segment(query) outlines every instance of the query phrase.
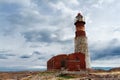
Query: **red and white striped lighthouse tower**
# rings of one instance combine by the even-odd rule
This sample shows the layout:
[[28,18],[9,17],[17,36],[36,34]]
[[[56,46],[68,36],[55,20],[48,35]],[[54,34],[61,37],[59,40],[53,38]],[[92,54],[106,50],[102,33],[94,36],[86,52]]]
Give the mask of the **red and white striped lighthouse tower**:
[[79,53],[78,52],[85,54],[85,56],[86,68],[90,68],[90,59],[88,51],[88,46],[86,34],[85,29],[85,25],[84,27],[85,23],[83,16],[79,13],[78,14],[75,18],[75,23],[74,24],[76,28],[75,37],[75,53]]

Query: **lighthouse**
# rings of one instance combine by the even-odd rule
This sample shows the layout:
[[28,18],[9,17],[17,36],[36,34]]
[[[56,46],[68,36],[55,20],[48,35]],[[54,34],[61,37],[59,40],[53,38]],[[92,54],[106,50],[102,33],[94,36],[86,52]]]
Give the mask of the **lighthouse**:
[[75,48],[74,52],[77,53],[79,52],[85,54],[85,58],[86,68],[90,68],[90,59],[88,51],[88,47],[87,38],[85,30],[85,21],[82,15],[80,14],[82,13],[78,13],[76,17],[75,16],[75,20],[74,24],[76,29],[75,34],[75,38],[74,43],[75,41],[74,45],[75,43]]
[[90,58],[88,52],[88,46],[86,34],[85,29],[85,22],[83,17],[79,12],[75,18],[75,23],[74,21],[75,29],[75,36],[74,40],[75,44],[75,49],[73,53],[67,54],[61,54],[54,56],[50,59],[48,60],[47,65],[47,70],[61,70],[76,71],[85,70],[90,69]]

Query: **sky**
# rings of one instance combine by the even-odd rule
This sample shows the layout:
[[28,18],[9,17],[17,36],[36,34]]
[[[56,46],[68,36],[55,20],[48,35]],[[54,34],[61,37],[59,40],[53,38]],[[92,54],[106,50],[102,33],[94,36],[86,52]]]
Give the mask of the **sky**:
[[79,11],[84,17],[86,22],[85,29],[86,27],[86,32],[88,39],[89,55],[90,53],[91,65],[93,67],[120,67],[120,36],[119,38],[120,30],[120,0],[66,0],[0,0],[0,68],[12,68],[33,69],[46,68],[46,64],[49,59],[54,56],[60,54],[66,54],[73,53],[74,51],[74,42],[75,30],[74,21],[75,17]]

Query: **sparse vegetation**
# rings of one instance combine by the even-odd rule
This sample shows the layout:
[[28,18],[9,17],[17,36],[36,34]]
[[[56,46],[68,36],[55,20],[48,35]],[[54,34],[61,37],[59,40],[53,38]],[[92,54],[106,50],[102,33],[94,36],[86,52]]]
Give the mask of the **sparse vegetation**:
[[45,72],[41,72],[37,75],[41,76],[52,75],[54,75],[58,72],[52,71],[43,71]]
[[64,79],[76,78],[70,75],[61,73],[62,74],[60,74],[56,77],[66,78]]

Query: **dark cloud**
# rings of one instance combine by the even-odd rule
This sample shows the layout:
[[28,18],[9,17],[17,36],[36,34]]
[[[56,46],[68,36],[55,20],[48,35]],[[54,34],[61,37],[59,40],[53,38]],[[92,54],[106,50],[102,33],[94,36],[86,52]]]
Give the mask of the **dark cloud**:
[[53,40],[49,38],[51,37],[50,36],[51,32],[49,31],[44,30],[42,31],[37,31],[25,32],[24,35],[25,39],[26,37],[26,41],[31,42],[51,42]]
[[41,53],[37,51],[34,51],[33,54],[34,56],[34,54],[39,55],[41,55]]
[[37,56],[37,58],[33,60],[33,62],[38,61],[42,61],[47,62],[47,57],[49,56]]
[[35,57],[37,58],[38,57],[42,54],[41,53],[37,51],[35,51],[30,55],[24,55],[20,56],[20,58],[25,59]]
[[29,47],[33,48],[42,47],[37,45],[32,45]]
[[17,56],[10,51],[12,50],[0,50],[0,56]]
[[0,53],[6,53],[10,52],[10,50],[0,50]]
[[[25,38],[27,42],[41,42],[50,43],[54,42],[61,43],[70,43],[73,41],[71,40],[66,40],[62,41],[60,38],[62,37],[58,34],[60,33],[57,31],[53,32],[55,31],[45,30],[41,30],[43,31],[32,31],[23,33],[23,35]],[[52,35],[55,35],[55,37],[52,37]]]
[[39,57],[38,60],[46,60],[46,58],[44,57]]
[[[108,46],[105,48],[101,50],[96,50],[94,49],[94,50],[90,50],[91,53],[92,53],[92,56],[91,57],[92,60],[100,59],[101,58],[109,57],[110,56],[112,57],[112,56],[117,56],[120,55],[120,45],[117,44],[117,43],[119,43],[117,39],[114,39],[112,40],[108,43]],[[116,44],[117,44],[117,45]],[[116,46],[115,46],[116,45]]]
[[23,59],[31,58],[31,56],[29,55],[23,55],[19,57]]
[[12,57],[17,55],[12,54],[8,54],[2,53],[4,54],[0,54],[0,59],[8,59],[8,57],[12,56]]
[[5,54],[3,55],[10,56],[17,56],[14,54]]
[[8,57],[0,55],[0,59],[8,59]]

